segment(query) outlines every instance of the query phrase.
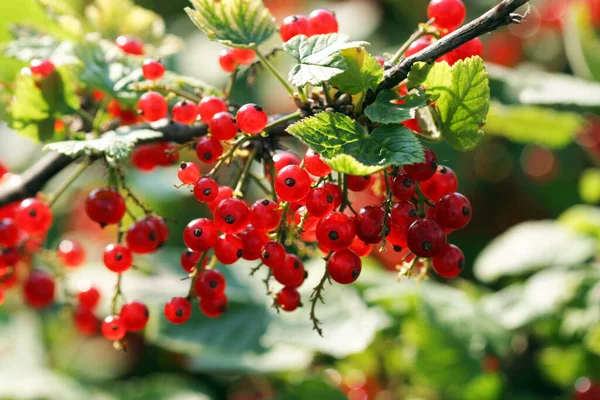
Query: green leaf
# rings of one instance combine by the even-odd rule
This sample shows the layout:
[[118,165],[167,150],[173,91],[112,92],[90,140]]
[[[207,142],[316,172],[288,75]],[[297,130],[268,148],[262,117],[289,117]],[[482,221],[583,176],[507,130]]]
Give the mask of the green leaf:
[[563,348],[557,347],[548,347],[540,350],[537,356],[537,362],[542,375],[551,382],[558,385],[567,388],[571,388],[576,379],[585,374],[585,353],[579,344]]
[[596,244],[593,239],[574,233],[553,221],[534,221],[520,224],[512,228],[492,241],[479,255],[474,264],[474,272],[477,278],[485,282],[492,282],[503,276],[521,275],[547,267],[575,265],[589,259],[595,254]]
[[299,35],[286,42],[283,46],[284,50],[297,60],[298,64],[292,68],[289,74],[289,79],[294,86],[301,87],[307,84],[318,85],[328,81],[333,77],[342,73],[348,69],[348,67],[341,53],[342,50],[361,47],[369,43],[366,42],[348,42],[348,37],[344,35],[332,34],[318,35],[307,37],[303,35]]
[[346,400],[347,398],[344,394],[324,381],[315,379],[309,379],[297,384],[288,384],[280,394],[276,398],[276,400],[313,400],[317,399],[338,400]]
[[249,47],[262,44],[272,36],[276,30],[275,21],[269,10],[265,8],[261,0],[223,0],[219,1],[209,0],[190,0],[194,8],[184,8],[188,15],[194,24],[205,33],[211,40],[235,47]]
[[413,88],[421,85],[425,87],[425,93],[435,101],[439,113],[441,124],[440,128],[445,139],[454,148],[462,151],[474,148],[479,142],[483,134],[482,128],[485,124],[490,102],[490,91],[487,74],[482,59],[478,57],[473,57],[458,62],[451,67],[446,62],[436,63],[429,69],[424,79],[425,72],[428,68],[420,63],[416,64],[417,72],[409,77],[408,87]]
[[591,13],[587,5],[578,3],[568,7],[567,14],[564,19],[564,31],[565,49],[569,63],[575,74],[586,79],[600,81],[600,41],[593,26]]
[[561,214],[558,219],[558,222],[572,230],[581,234],[590,235],[594,236],[597,240],[599,249],[600,247],[600,208],[587,205],[576,205],[571,207]]
[[555,149],[564,147],[572,143],[576,135],[585,125],[585,120],[579,114],[533,106],[507,106],[496,102],[492,102],[485,129],[486,133],[505,137],[513,142],[528,144],[532,143]]
[[5,56],[17,59],[24,62],[28,62],[34,59],[50,59],[57,66],[68,64],[74,64],[77,60],[73,54],[73,46],[71,42],[67,41],[60,41],[51,36],[23,27],[18,27],[13,29],[13,34],[16,38],[4,46],[3,51]]
[[584,339],[584,343],[586,348],[591,352],[596,355],[600,356],[600,324],[597,325],[588,332]]
[[66,141],[51,143],[45,146],[43,150],[51,150],[75,158],[84,155],[103,155],[116,160],[120,160],[128,157],[138,141],[159,138],[164,134],[160,132],[147,129],[131,130],[128,126],[117,130],[104,133],[100,138],[80,141]]
[[582,172],[579,183],[579,192],[580,196],[584,202],[588,203],[593,204],[600,202],[600,169],[591,168]]
[[[427,98],[422,91],[415,90],[403,97],[393,90],[385,90],[379,93],[374,103],[365,108],[365,113],[372,122],[376,122],[388,124],[399,123],[414,118],[411,114],[411,110],[425,106]],[[401,104],[398,104],[399,99],[403,101]]]
[[383,69],[377,60],[369,54],[361,47],[343,50],[341,53],[347,68],[344,72],[333,77],[329,83],[343,92],[354,95],[370,90],[375,90],[383,78]]
[[423,148],[413,133],[407,128],[399,124],[389,125],[384,125],[376,129],[369,135],[358,122],[343,114],[324,112],[312,117],[303,119],[287,128],[288,132],[300,139],[316,152],[322,155],[326,162],[336,171],[356,175],[365,175],[387,167],[393,165],[413,164],[424,160]]

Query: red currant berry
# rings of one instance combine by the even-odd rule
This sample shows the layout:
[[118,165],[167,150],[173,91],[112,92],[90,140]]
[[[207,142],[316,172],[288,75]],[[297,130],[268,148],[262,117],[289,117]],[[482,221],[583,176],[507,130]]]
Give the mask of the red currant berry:
[[0,268],[10,267],[15,265],[19,262],[21,258],[18,249],[14,247],[8,248],[0,248]]
[[164,313],[168,321],[174,324],[182,324],[186,322],[191,316],[192,308],[190,302],[186,298],[178,297],[174,297],[165,304]]
[[328,10],[324,9],[317,9],[312,11],[308,17],[309,25],[309,36],[323,34],[338,33],[339,28],[337,20],[334,13]]
[[123,339],[127,333],[127,329],[124,323],[119,316],[113,315],[106,317],[102,323],[101,328],[102,335],[107,339],[113,341],[117,341]]
[[407,201],[413,198],[416,189],[414,181],[409,177],[405,174],[400,174],[392,180],[391,187],[392,194],[399,200],[403,201]]
[[236,114],[236,123],[241,131],[250,134],[259,134],[265,129],[268,119],[266,112],[260,106],[250,103],[241,107]]
[[333,200],[334,208],[335,209],[336,209],[341,205],[342,199],[342,191],[341,189],[338,185],[328,182],[321,186],[326,189],[328,192],[334,196],[334,202]]
[[251,221],[254,228],[267,232],[273,231],[280,223],[282,211],[277,203],[268,199],[261,199],[263,200],[258,200],[252,205],[251,212]]
[[215,96],[207,96],[202,99],[198,105],[197,109],[201,119],[204,123],[209,124],[214,115],[220,112],[227,112],[227,106],[225,102],[221,99]]
[[216,163],[223,153],[223,149],[222,145],[220,141],[214,137],[210,136],[204,136],[198,140],[196,148],[197,155],[200,160],[201,161],[208,164],[212,164]]
[[143,64],[142,69],[143,74],[144,78],[148,80],[155,81],[162,79],[164,75],[166,70],[164,66],[161,61],[152,59],[146,59]]
[[333,253],[327,262],[327,271],[333,280],[341,284],[349,284],[357,280],[362,270],[362,265],[360,257],[350,250],[347,249]]
[[372,181],[372,176],[362,176],[348,175],[348,189],[355,192],[361,192],[367,189],[370,185]]
[[278,153],[273,156],[273,160],[276,174],[283,168],[289,165],[301,165],[301,160],[296,154],[287,151],[283,151]]
[[30,198],[22,201],[16,211],[15,220],[18,227],[23,231],[29,234],[36,235],[45,234],[49,229],[52,223],[53,215],[48,205],[42,201],[36,198]]
[[304,198],[308,193],[311,187],[311,179],[305,169],[295,165],[290,165],[281,169],[277,174],[275,180],[275,189],[278,196],[285,201],[297,201]]
[[[312,215],[307,211],[306,206],[301,206],[294,214],[294,222],[298,228],[304,219],[303,231],[305,232],[310,231],[314,231],[318,222],[321,219]],[[305,217],[304,214],[306,213],[308,213]]]
[[301,15],[293,15],[285,18],[282,23],[280,27],[280,34],[283,42],[286,42],[292,38],[298,35],[304,35],[309,36],[310,24],[308,20],[305,16]]
[[184,184],[189,184],[187,185],[195,184],[199,181],[201,172],[199,167],[195,163],[191,162],[182,162],[178,171],[178,177],[180,181]]
[[204,177],[199,179],[194,186],[194,195],[198,201],[205,202],[209,202],[214,201],[217,197],[219,193],[219,187],[217,183],[211,178]]
[[146,144],[136,147],[132,154],[131,161],[135,168],[141,171],[146,172],[153,171],[158,165],[155,155],[155,148],[154,144]]
[[234,119],[233,115],[228,112],[220,112],[215,114],[209,123],[209,129],[212,136],[219,140],[224,141],[230,140],[234,138],[237,134],[238,128]]
[[33,76],[38,76],[42,78],[47,77],[53,73],[55,69],[55,65],[51,61],[47,59],[39,60],[41,59],[35,59],[30,62],[29,68]]
[[464,254],[457,246],[450,244],[446,244],[443,248],[437,255],[432,258],[433,267],[436,273],[442,277],[447,278],[451,278],[455,277],[460,273],[464,266]]
[[404,54],[404,57],[407,58],[413,55],[430,46],[432,42],[432,40],[431,36],[425,36],[418,39],[411,44],[407,49]]
[[195,103],[185,100],[184,100],[174,105],[172,111],[172,117],[174,121],[185,125],[193,123],[197,120],[198,113],[198,109]]
[[32,271],[25,282],[23,286],[24,299],[27,304],[35,308],[40,309],[44,308],[52,304],[54,300],[55,288],[55,283],[52,277],[46,273],[41,271]]
[[351,245],[350,244],[349,250],[353,251],[357,256],[362,257],[366,257],[372,252],[373,246],[362,241],[360,238],[356,237]]
[[417,220],[418,216],[417,210],[413,204],[407,201],[400,201],[393,205],[391,210],[390,215],[391,222],[395,224],[404,229],[407,229]]
[[356,236],[366,243],[369,244],[375,244],[381,242],[383,229],[383,222],[385,214],[385,210],[380,206],[366,206],[359,211],[354,220],[356,231]]
[[233,197],[233,189],[227,186],[219,186],[218,191],[217,197],[213,200],[207,203],[208,208],[214,213],[215,210],[222,200]]
[[146,254],[151,253],[157,250],[161,243],[159,237],[157,226],[146,218],[137,221],[130,226],[127,232],[125,240],[126,240],[127,246],[131,252],[139,254]]
[[390,221],[389,226],[389,230],[388,234],[386,238],[388,242],[395,246],[402,247],[407,247],[407,237],[409,226],[401,226],[394,223]]
[[428,18],[430,19],[434,18],[434,25],[444,30],[452,31],[459,27],[464,21],[466,17],[466,8],[462,0],[431,0],[431,1],[428,7]]
[[145,122],[154,122],[159,120],[165,118],[168,112],[168,105],[166,100],[162,94],[152,91],[150,91],[143,94],[138,101],[137,106],[138,113]]
[[204,252],[215,246],[218,239],[218,230],[213,221],[205,218],[199,218],[191,221],[186,227],[183,234],[184,243],[192,250],[198,252]]
[[82,287],[81,287],[77,294],[78,302],[80,307],[92,310],[96,308],[100,300],[101,295],[99,291],[94,287],[88,284]]
[[234,48],[232,51],[232,57],[235,63],[242,65],[247,65],[251,64],[254,60],[256,55],[252,49],[248,49]]
[[426,197],[435,202],[439,201],[443,197],[456,191],[458,187],[458,180],[456,175],[449,167],[439,165],[434,176],[428,180],[420,183],[420,187],[422,192]]
[[273,268],[273,275],[278,282],[285,286],[295,288],[301,286],[305,279],[306,273],[304,265],[299,257],[293,254],[286,254],[283,264],[277,267]]
[[233,57],[233,53],[232,49],[224,49],[220,51],[219,60],[219,65],[221,66],[222,70],[226,72],[231,73],[235,71],[237,67]]
[[268,242],[269,238],[265,233],[266,232],[255,229],[252,225],[248,225],[248,227],[238,234],[239,238],[242,240],[243,248],[242,258],[249,261],[258,260],[261,256],[261,249],[264,244]]
[[334,251],[344,250],[351,245],[356,235],[354,221],[348,216],[340,212],[333,212],[320,220],[316,227],[317,239],[320,245],[329,250]]
[[316,153],[311,149],[308,149],[304,157],[304,166],[309,173],[315,176],[320,177],[328,176],[327,175],[332,172],[332,168],[325,163],[322,158],[320,154]]
[[214,220],[217,227],[222,233],[235,234],[241,232],[248,224],[250,217],[250,209],[243,200],[236,198],[230,198],[221,201],[214,212]]
[[7,247],[12,247],[18,244],[19,240],[19,236],[20,232],[16,222],[11,218],[4,218],[0,220],[0,246]]
[[141,331],[146,325],[148,321],[149,317],[149,311],[146,305],[141,302],[133,300],[135,301],[130,301],[123,305],[120,312],[120,317],[127,330],[127,331],[136,332]]
[[420,257],[432,257],[440,253],[446,244],[446,234],[436,221],[424,218],[418,220],[411,225],[407,234],[407,244],[412,253]]
[[219,261],[223,264],[227,265],[232,264],[236,262],[240,259],[243,254],[243,244],[241,240],[237,235],[230,234],[228,235],[223,235],[218,239],[216,244],[214,250],[215,255]]
[[264,264],[268,267],[274,269],[280,267],[285,262],[286,252],[284,246],[280,243],[274,241],[270,241],[264,245],[261,250],[261,259]]
[[210,318],[216,318],[220,316],[227,310],[228,302],[226,295],[216,297],[212,298],[201,298],[199,305],[201,310],[204,315]]
[[324,188],[315,188],[310,190],[306,197],[306,208],[311,215],[317,218],[323,217],[333,211],[334,205],[334,196],[330,193]]
[[60,242],[57,251],[57,255],[63,265],[67,267],[75,268],[81,266],[85,262],[86,258],[86,253],[84,249],[79,242],[75,241],[68,240],[64,240]]
[[131,253],[128,248],[121,244],[109,244],[104,251],[103,260],[106,267],[110,270],[117,273],[121,273],[127,270],[132,266],[133,262],[133,258]]
[[166,222],[162,217],[153,215],[145,218],[146,220],[154,226],[156,231],[158,234],[159,247],[166,243],[169,237],[169,230],[168,226]]
[[144,45],[142,40],[138,38],[131,36],[125,36],[123,35],[116,38],[116,44],[124,53],[132,55],[144,55]]
[[295,288],[285,287],[275,295],[275,299],[277,303],[281,309],[287,312],[291,312],[297,309],[301,304],[301,297],[298,291]]
[[180,263],[184,271],[191,273],[195,268],[197,263],[200,261],[202,254],[193,251],[189,249],[185,249],[182,253],[180,257]]
[[428,180],[434,175],[437,170],[438,163],[437,160],[437,156],[434,151],[428,148],[424,148],[425,161],[423,162],[403,166],[407,175],[412,179],[419,182]]
[[89,218],[103,226],[118,223],[124,215],[126,210],[125,202],[122,196],[115,190],[108,188],[99,188],[90,193],[86,201],[86,212]]
[[482,56],[483,52],[483,44],[479,38],[475,38],[455,49],[451,53],[453,62],[449,62],[450,65],[453,65],[456,61],[465,59],[476,56]]
[[445,228],[454,230],[462,228],[467,225],[471,218],[472,210],[469,200],[463,195],[459,193],[451,193],[441,198],[435,207],[434,213],[436,221]]
[[84,335],[88,336],[92,336],[96,334],[99,330],[100,326],[100,322],[98,319],[90,309],[79,306],[74,310],[74,320],[75,326],[78,332]]
[[225,294],[226,286],[226,280],[222,273],[214,269],[210,269],[202,272],[195,281],[194,288],[197,295],[202,298],[215,298],[223,296]]

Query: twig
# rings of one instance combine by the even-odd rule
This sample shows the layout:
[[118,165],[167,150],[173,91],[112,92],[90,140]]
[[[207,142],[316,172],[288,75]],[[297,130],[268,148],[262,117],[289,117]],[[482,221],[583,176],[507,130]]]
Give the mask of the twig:
[[244,190],[246,183],[249,178],[249,172],[253,162],[259,148],[255,148],[251,150],[247,158],[241,173],[233,194],[234,197],[238,197],[240,198],[244,196]]
[[424,24],[419,24],[418,28],[409,38],[397,51],[394,55],[390,60],[390,63],[395,64],[399,61],[411,44],[423,36],[432,33],[430,28],[433,18]]
[[86,158],[78,165],[76,167],[73,171],[56,189],[53,194],[48,197],[47,202],[48,206],[52,206],[57,200],[66,190],[85,170],[90,164],[90,161]]
[[381,236],[382,240],[382,244],[379,251],[385,251],[385,248],[387,240],[386,240],[389,229],[387,224],[388,220],[388,216],[390,212],[392,200],[392,195],[391,190],[389,184],[389,179],[386,168],[383,171],[384,175],[383,180],[384,178],[386,193],[386,200],[384,201],[385,211],[383,220]]
[[283,85],[293,99],[295,96],[295,92],[294,88],[290,85],[286,79],[281,76],[281,75],[275,68],[271,63],[260,51],[256,45],[254,49],[258,58],[261,62],[264,67],[271,72],[278,81]]
[[[313,330],[316,330],[318,334],[322,337],[323,335],[322,329],[320,325],[321,324],[320,320],[316,317],[316,306],[318,301],[324,304],[324,300],[322,294],[325,284],[329,279],[329,274],[326,266],[325,268],[324,273],[318,285],[314,287],[310,297],[311,307],[310,315],[310,319],[313,323]],[[325,260],[327,261],[331,254],[329,254]]]

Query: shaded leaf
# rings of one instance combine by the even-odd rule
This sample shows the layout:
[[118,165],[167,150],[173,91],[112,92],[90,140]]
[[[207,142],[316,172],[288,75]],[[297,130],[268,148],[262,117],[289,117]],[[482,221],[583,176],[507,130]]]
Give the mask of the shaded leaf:
[[577,3],[568,7],[563,26],[564,28],[565,49],[569,63],[575,74],[586,79],[600,81],[600,40],[597,36],[592,21],[592,16],[587,5],[582,3]]
[[383,69],[377,60],[369,54],[361,47],[342,50],[341,54],[347,67],[344,72],[333,77],[329,83],[343,92],[354,95],[370,90],[375,90],[383,78]]
[[309,379],[311,380],[306,380],[298,384],[288,384],[280,394],[276,398],[276,400],[313,400],[317,399],[338,400],[346,400],[347,398],[344,394],[324,381],[315,379]]
[[[422,91],[413,91],[405,96],[400,96],[395,90],[385,90],[379,93],[374,103],[365,108],[365,113],[372,122],[376,122],[389,124],[394,123],[399,123],[414,118],[411,114],[411,110],[425,106],[427,98]],[[401,104],[397,104],[399,100],[403,100]]]

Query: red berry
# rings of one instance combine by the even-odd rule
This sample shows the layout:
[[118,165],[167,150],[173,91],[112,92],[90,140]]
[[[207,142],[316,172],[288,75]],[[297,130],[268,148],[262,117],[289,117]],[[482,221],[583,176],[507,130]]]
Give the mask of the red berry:
[[431,1],[428,7],[428,19],[434,18],[434,25],[444,30],[452,31],[459,27],[464,21],[466,17],[466,8],[462,0],[431,0]]
[[180,263],[184,271],[191,273],[194,269],[201,258],[202,254],[193,251],[189,249],[185,249],[182,253],[180,257]]
[[15,220],[18,227],[25,232],[34,235],[38,235],[45,234],[49,229],[52,223],[53,215],[48,205],[42,201],[36,198],[30,198],[22,201],[15,213]]
[[418,216],[417,210],[413,204],[407,201],[400,201],[395,203],[391,210],[390,215],[391,222],[397,225],[401,228],[406,230],[417,220]]
[[179,159],[179,153],[176,149],[175,145],[171,143],[165,142],[160,142],[154,144],[156,155],[158,165],[163,166],[169,166],[173,165],[177,163]]
[[124,53],[132,55],[144,55],[144,47],[143,42],[141,39],[131,36],[122,36],[117,37],[116,42],[117,45]]
[[14,247],[8,248],[0,248],[0,268],[10,267],[15,265],[19,262],[21,258],[18,249]]
[[194,123],[197,119],[198,114],[198,110],[196,104],[187,100],[183,100],[174,105],[172,111],[172,117],[174,121],[183,124],[189,124]]
[[194,186],[194,195],[196,199],[202,202],[209,202],[214,201],[217,197],[219,193],[219,187],[217,183],[211,178],[204,177],[199,179]]
[[165,305],[164,310],[164,314],[168,321],[174,324],[183,324],[190,318],[192,309],[190,302],[186,298],[178,297],[174,297],[168,301]]
[[39,59],[35,59],[30,62],[29,68],[33,76],[38,76],[44,78],[52,74],[55,70],[55,66],[50,60],[46,59],[41,60]]
[[385,59],[383,57],[379,56],[375,56],[374,58],[376,59],[382,68],[385,68]]
[[219,186],[218,191],[217,197],[213,200],[207,203],[208,208],[213,212],[222,200],[233,197],[233,189],[227,186]]
[[341,205],[342,199],[342,191],[341,189],[338,185],[328,182],[321,186],[326,189],[328,192],[334,196],[334,202],[333,200],[334,208],[335,209],[336,209]]
[[103,260],[106,267],[110,270],[117,273],[121,273],[129,269],[133,263],[133,258],[131,253],[128,248],[121,244],[109,244],[104,251]]
[[86,212],[89,218],[103,226],[118,223],[123,217],[126,211],[125,199],[115,190],[108,188],[100,188],[91,192],[86,200]]
[[456,174],[448,167],[440,165],[433,177],[426,181],[420,182],[420,187],[422,192],[426,197],[435,202],[447,195],[456,191],[458,187],[458,180]]
[[436,221],[424,218],[418,220],[411,225],[407,234],[407,244],[412,253],[420,257],[432,257],[440,253],[446,244],[446,234]]
[[322,158],[320,154],[316,153],[311,149],[308,149],[304,157],[304,166],[309,173],[315,176],[320,177],[328,176],[327,175],[332,172],[332,168],[325,163]]
[[227,265],[232,264],[238,261],[241,257],[243,253],[243,244],[241,240],[237,235],[230,234],[228,235],[222,235],[217,241],[214,250],[215,255],[219,261],[223,264]]
[[373,246],[362,241],[360,238],[356,237],[351,245],[350,244],[349,250],[353,251],[357,256],[361,257],[365,257],[369,255],[371,253]]
[[20,232],[16,222],[11,218],[4,218],[0,220],[0,246],[7,247],[12,247],[18,244],[19,240],[19,236]]
[[215,96],[207,96],[202,99],[198,105],[197,109],[201,119],[204,123],[209,124],[214,115],[220,112],[227,112],[227,106],[225,102],[221,99]]
[[435,207],[434,213],[436,221],[445,228],[454,230],[462,228],[467,225],[471,218],[472,210],[469,200],[463,195],[459,193],[451,193],[441,198]]
[[416,181],[425,181],[429,179],[434,175],[437,170],[438,163],[437,160],[437,156],[434,151],[428,148],[424,148],[425,161],[424,162],[407,165],[404,166],[405,173],[412,179]]
[[431,36],[425,36],[418,39],[411,44],[407,49],[404,54],[404,57],[407,58],[413,55],[430,46],[432,42],[432,40]]
[[100,327],[100,322],[98,319],[90,309],[79,306],[74,310],[74,320],[75,326],[78,332],[84,335],[90,336],[95,335],[98,331]]
[[215,246],[218,238],[218,230],[213,221],[205,218],[199,218],[191,221],[186,227],[183,234],[184,243],[192,250],[198,252],[204,252]]
[[329,250],[334,251],[338,251],[343,250],[350,246],[356,235],[355,226],[353,220],[348,216],[340,212],[333,212],[320,220],[316,228],[317,238],[320,245]]
[[91,310],[95,309],[99,302],[101,296],[99,291],[94,287],[89,285],[83,287],[79,290],[77,295],[78,299],[79,306],[87,309]]
[[165,118],[168,112],[168,105],[166,100],[162,94],[152,91],[150,91],[143,94],[138,101],[137,108],[138,113],[145,122],[154,122],[159,120]]
[[276,174],[283,168],[289,165],[301,165],[301,160],[296,154],[287,151],[283,151],[278,153],[273,156],[273,160]]
[[370,185],[372,181],[372,176],[362,176],[348,175],[348,189],[355,192],[361,192],[367,189]]
[[214,115],[209,123],[209,129],[212,136],[222,141],[226,141],[232,139],[237,135],[238,129],[233,115],[228,112],[219,112]]
[[263,200],[258,200],[252,205],[251,212],[251,222],[254,228],[267,232],[275,230],[280,223],[282,211],[277,203],[268,199],[261,199]]
[[201,310],[204,315],[210,318],[216,318],[222,315],[226,311],[228,304],[228,300],[225,294],[224,295],[212,298],[201,298],[199,305]]
[[242,241],[243,247],[242,258],[249,261],[258,260],[261,256],[261,249],[264,244],[268,242],[269,238],[265,233],[266,232],[255,229],[252,225],[248,225],[247,228],[238,234],[239,237]]
[[298,228],[302,222],[302,219],[304,219],[303,231],[314,231],[318,222],[319,222],[320,218],[309,213],[305,217],[304,214],[308,212],[306,206],[301,206],[303,207],[298,208],[294,214],[294,222]]
[[135,301],[130,301],[123,305],[120,312],[120,316],[121,320],[125,326],[128,331],[135,332],[141,331],[146,325],[148,321],[149,317],[149,311],[146,305],[141,302],[133,300]]
[[394,178],[391,183],[391,189],[392,193],[398,200],[402,200],[407,201],[413,198],[415,194],[415,182],[409,177],[405,174],[400,174]]
[[383,222],[385,214],[385,210],[380,206],[366,206],[359,211],[354,220],[356,231],[356,236],[366,243],[369,244],[375,244],[381,242],[383,229]]
[[324,188],[315,188],[310,190],[306,197],[306,208],[311,215],[317,218],[320,218],[328,214],[333,211],[334,207],[334,196],[330,193]]
[[232,49],[224,49],[220,51],[219,59],[219,63],[223,71],[231,73],[235,71],[237,67],[233,57],[233,53]]
[[142,69],[143,75],[145,79],[155,81],[162,79],[165,73],[165,67],[161,61],[152,59],[146,59],[143,64]]
[[106,317],[102,323],[101,328],[102,335],[107,339],[113,341],[117,341],[123,339],[127,333],[127,329],[124,323],[119,316],[113,315]]
[[214,269],[210,269],[202,272],[197,278],[194,285],[194,289],[197,295],[202,298],[215,298],[223,296],[225,294],[226,286],[226,280],[222,273]]
[[361,260],[353,251],[345,249],[347,250],[338,251],[332,254],[327,263],[327,271],[333,280],[341,284],[349,284],[357,280],[361,272],[362,266]]
[[60,260],[64,266],[73,268],[81,266],[85,262],[86,258],[86,253],[84,249],[79,242],[75,241],[68,240],[64,240],[60,242],[57,251],[57,255]]
[[131,161],[136,168],[141,171],[147,172],[151,171],[158,166],[156,158],[156,148],[154,144],[144,144],[136,147],[132,154]]
[[285,18],[282,23],[280,27],[280,34],[283,42],[286,42],[292,38],[298,35],[309,35],[310,25],[309,21],[305,16],[301,15],[293,15]]
[[452,278],[458,275],[464,267],[464,254],[457,246],[450,244],[446,244],[438,254],[432,258],[433,267],[437,274],[445,278]]
[[284,246],[280,243],[273,241],[271,241],[265,244],[264,244],[261,250],[261,259],[264,264],[268,267],[274,269],[280,267],[285,262],[286,252]]
[[283,264],[277,267],[273,268],[273,275],[278,282],[285,286],[295,288],[301,286],[304,281],[306,273],[305,270],[304,265],[299,257],[293,254],[286,254]]
[[232,57],[234,62],[241,65],[247,65],[251,64],[254,60],[256,55],[253,49],[249,49],[234,48],[232,51]]
[[311,179],[305,169],[295,165],[290,165],[281,169],[277,174],[275,180],[275,189],[278,196],[285,201],[296,201],[305,197],[308,193],[311,187]]
[[45,272],[39,271],[32,271],[23,285],[23,289],[24,299],[27,304],[37,309],[41,309],[51,305],[54,300],[55,288],[55,284],[53,278]]
[[265,128],[268,121],[268,117],[265,111],[260,106],[250,103],[241,107],[236,114],[236,123],[241,131],[250,134],[260,134]]
[[275,295],[275,300],[282,310],[289,312],[296,310],[301,304],[301,297],[298,291],[295,288],[285,287]]
[[198,166],[192,162],[184,162],[180,164],[178,172],[178,177],[180,181],[184,184],[190,185],[195,184],[199,181],[201,172]]
[[230,198],[221,201],[214,211],[214,220],[217,227],[222,233],[235,234],[241,232],[248,224],[250,217],[250,209],[243,200],[236,198]]
[[161,244],[159,233],[157,226],[146,218],[144,218],[137,221],[130,226],[127,232],[125,240],[126,240],[127,246],[131,252],[139,254],[147,254],[156,251]]
[[323,34],[338,33],[339,29],[337,20],[334,13],[328,10],[324,9],[316,9],[310,13],[308,17],[309,27],[309,36]]
[[208,164],[212,164],[216,163],[223,153],[223,149],[222,145],[220,141],[214,137],[210,136],[204,136],[198,140],[196,150],[198,157],[201,161]]
[[483,44],[479,38],[475,38],[455,49],[451,52],[452,56],[452,62],[448,62],[451,66],[457,61],[466,59],[470,57],[478,56],[482,56],[483,52]]
[[600,399],[600,386],[596,383],[587,378],[583,377],[576,380],[575,387],[574,400],[596,400]]

